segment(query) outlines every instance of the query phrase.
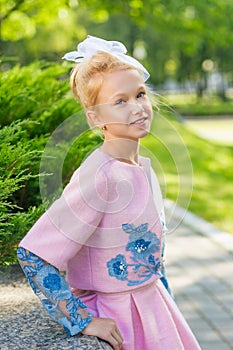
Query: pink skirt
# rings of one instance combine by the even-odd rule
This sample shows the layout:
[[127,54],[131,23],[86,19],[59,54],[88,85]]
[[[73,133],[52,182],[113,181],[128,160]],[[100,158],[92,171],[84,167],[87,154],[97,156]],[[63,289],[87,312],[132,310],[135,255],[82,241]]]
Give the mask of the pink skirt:
[[111,318],[115,320],[123,336],[124,340],[122,350],[201,350],[193,334],[174,301],[165,288],[160,280],[157,281],[145,286],[133,290],[117,293],[109,293],[91,292],[91,294],[80,296],[80,298],[87,306],[89,310],[94,316]]

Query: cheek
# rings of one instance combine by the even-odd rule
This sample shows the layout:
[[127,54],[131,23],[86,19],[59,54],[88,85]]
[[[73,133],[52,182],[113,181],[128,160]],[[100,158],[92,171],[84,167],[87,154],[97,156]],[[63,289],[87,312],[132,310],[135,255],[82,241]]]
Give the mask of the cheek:
[[152,105],[150,100],[147,95],[146,95],[143,100],[142,103],[144,109],[149,113],[149,112],[152,113]]
[[107,122],[111,120],[112,119],[112,115],[113,115],[112,111],[110,107],[106,105],[107,106],[102,105],[104,106],[99,107],[99,115],[100,119],[104,122]]
[[150,103],[147,103],[144,107],[145,112],[147,113],[150,118],[154,117],[153,116],[153,111],[152,107]]
[[107,110],[106,111],[105,115],[105,119],[109,121],[123,122],[127,123],[128,117],[129,117],[131,113],[131,109],[130,106],[125,106],[127,105],[117,108],[110,108]]

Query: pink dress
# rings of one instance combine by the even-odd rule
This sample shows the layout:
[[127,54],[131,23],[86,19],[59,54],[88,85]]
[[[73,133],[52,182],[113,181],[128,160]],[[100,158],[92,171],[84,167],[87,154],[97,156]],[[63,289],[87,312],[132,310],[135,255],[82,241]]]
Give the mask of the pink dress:
[[94,316],[111,318],[115,319],[124,339],[123,350],[200,350],[200,347],[174,301],[160,280],[162,263],[161,256],[163,232],[160,215],[162,211],[162,199],[157,180],[152,172],[149,159],[140,157],[140,167],[121,162],[114,159],[97,149],[90,155],[73,175],[71,180],[64,190],[62,195],[37,222],[21,242],[20,246],[27,249],[61,270],[65,270],[67,280],[76,295],[87,305],[88,309]]

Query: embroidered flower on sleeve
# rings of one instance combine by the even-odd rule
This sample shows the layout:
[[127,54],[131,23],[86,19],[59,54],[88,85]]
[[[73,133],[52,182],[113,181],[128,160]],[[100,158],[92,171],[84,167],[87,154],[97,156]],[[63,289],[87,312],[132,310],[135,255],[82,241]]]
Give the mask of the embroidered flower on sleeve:
[[40,275],[39,273],[36,277],[36,280],[42,288],[43,293],[50,299],[54,301],[56,301],[59,295],[59,297],[60,301],[68,298],[70,294],[69,289],[69,287],[65,279],[60,276],[57,269],[54,266],[50,265],[44,265],[40,271]]
[[107,266],[109,271],[109,275],[115,277],[120,280],[126,280],[127,278],[128,273],[127,268],[127,264],[124,255],[120,254],[119,254],[114,258],[112,258],[108,263],[107,261]]
[[45,278],[44,276],[43,284],[45,288],[49,289],[50,292],[56,291],[61,289],[61,279],[59,275],[57,274],[48,273],[48,274]]
[[[128,263],[124,255],[119,254],[114,258],[110,260],[107,264],[109,275],[115,277],[120,280],[127,280],[129,286],[132,286],[140,284],[150,279],[152,275],[156,275],[160,276],[160,269],[161,265],[159,257],[155,258],[153,254],[160,251],[160,241],[156,234],[148,230],[148,223],[136,227],[132,224],[123,224],[122,228],[129,236],[129,241],[126,247],[126,251],[129,251],[133,254],[130,258],[132,263]],[[129,271],[133,271],[136,279],[129,279]]]
[[[40,299],[43,305],[53,319],[63,326],[66,331],[71,335],[77,334],[91,322],[92,316],[87,310],[87,308],[84,303],[73,295],[66,280],[60,275],[58,269],[52,265],[47,264],[37,256],[31,252],[19,247],[17,251],[17,256],[27,278],[35,293]],[[66,309],[69,315],[69,318],[62,312],[65,303]],[[65,301],[61,309],[59,307],[61,301]]]

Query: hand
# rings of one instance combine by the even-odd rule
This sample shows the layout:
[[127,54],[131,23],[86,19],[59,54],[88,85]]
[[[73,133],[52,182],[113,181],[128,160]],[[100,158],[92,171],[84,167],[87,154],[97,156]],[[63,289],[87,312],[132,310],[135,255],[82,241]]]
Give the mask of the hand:
[[122,348],[123,338],[114,320],[109,318],[101,318],[93,317],[91,322],[89,324],[81,333],[85,335],[91,335],[96,336],[106,341],[111,344],[114,350],[119,350]]

